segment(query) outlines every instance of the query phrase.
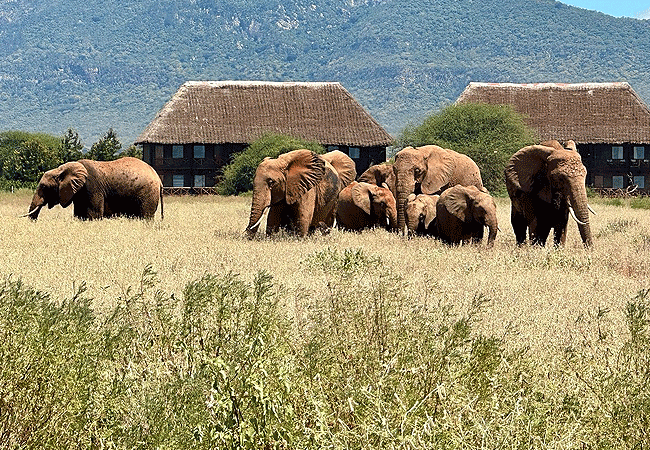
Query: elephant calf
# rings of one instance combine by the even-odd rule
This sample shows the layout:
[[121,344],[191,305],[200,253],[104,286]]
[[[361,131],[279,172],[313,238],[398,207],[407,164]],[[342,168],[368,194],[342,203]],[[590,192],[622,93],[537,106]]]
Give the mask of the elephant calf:
[[43,174],[36,189],[27,215],[32,219],[36,220],[42,207],[47,204],[50,209],[59,203],[64,208],[74,203],[74,216],[80,219],[98,219],[106,217],[119,216],[152,219],[160,201],[161,220],[163,216],[162,182],[153,168],[142,160],[131,157],[124,157],[114,161],[97,161],[84,159],[74,162],[68,162]]
[[438,195],[418,194],[410,194],[407,198],[405,213],[406,223],[409,234],[436,236],[438,235],[436,218],[437,212],[437,203],[440,196]]
[[493,198],[488,193],[473,186],[456,185],[446,190],[440,195],[436,207],[437,212],[436,217],[439,238],[450,244],[471,243],[478,243],[482,240],[484,233],[484,227],[488,227],[489,232],[487,246],[491,247],[495,240],[498,228],[496,209],[496,205]]
[[353,182],[339,193],[336,217],[337,226],[343,230],[359,231],[363,229],[375,227],[381,227],[389,229],[397,229],[397,208],[394,196],[386,184],[379,186],[364,182]]

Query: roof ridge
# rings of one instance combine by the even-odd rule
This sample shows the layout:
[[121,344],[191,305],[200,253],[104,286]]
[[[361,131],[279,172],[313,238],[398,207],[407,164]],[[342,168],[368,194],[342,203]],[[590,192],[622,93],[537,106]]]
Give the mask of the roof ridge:
[[519,87],[533,89],[539,89],[551,87],[555,87],[567,89],[584,88],[613,87],[625,89],[632,87],[627,81],[617,81],[615,82],[593,82],[571,83],[550,82],[528,83],[493,82],[470,82],[468,87]]
[[205,85],[213,87],[242,86],[261,86],[284,87],[302,86],[309,87],[341,85],[340,82],[314,82],[278,81],[250,80],[189,80],[184,83],[183,86],[196,86]]

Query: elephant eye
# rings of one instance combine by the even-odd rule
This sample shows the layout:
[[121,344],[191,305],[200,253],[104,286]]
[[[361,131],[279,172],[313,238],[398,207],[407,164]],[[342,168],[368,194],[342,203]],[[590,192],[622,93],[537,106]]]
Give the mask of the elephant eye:
[[270,179],[267,180],[267,184],[272,187],[276,183],[275,180],[270,178]]

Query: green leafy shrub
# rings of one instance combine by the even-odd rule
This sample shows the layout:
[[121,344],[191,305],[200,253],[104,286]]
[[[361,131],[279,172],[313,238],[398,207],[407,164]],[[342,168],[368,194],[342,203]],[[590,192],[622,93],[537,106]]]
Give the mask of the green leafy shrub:
[[35,140],[24,142],[7,155],[3,167],[3,175],[9,179],[21,182],[37,182],[41,177],[44,172],[58,166],[61,162],[55,149],[46,146]]
[[430,288],[411,298],[404,279],[385,266],[381,258],[358,249],[335,250],[330,248],[309,254],[302,262],[302,268],[318,276],[323,285],[301,293],[287,292],[267,272],[258,272],[250,283],[234,273],[208,274],[186,285],[181,296],[159,292],[157,274],[150,265],[144,269],[138,286],[125,288],[112,307],[95,315],[82,284],[73,298],[57,302],[17,281],[6,280],[0,288],[0,448],[406,448],[538,448],[562,446],[572,448],[642,448],[648,444],[647,424],[650,420],[650,291],[644,290],[629,302],[624,312],[629,337],[621,347],[607,329],[608,309],[578,320],[583,327],[560,361],[533,361],[525,349],[510,344],[510,329],[498,336],[477,332],[488,297],[474,293],[464,313],[458,313]]
[[465,104],[455,104],[447,107],[440,112],[425,119],[420,125],[407,127],[402,132],[398,140],[400,146],[418,146],[434,144],[466,154],[476,162],[481,172],[483,182],[487,189],[496,194],[505,193],[504,170],[511,155],[521,148],[535,142],[535,132],[526,125],[521,115],[508,105]]
[[265,157],[275,158],[281,154],[294,150],[305,148],[320,154],[324,153],[324,148],[319,144],[315,142],[310,142],[288,136],[273,134],[266,134],[249,145],[246,149],[241,152],[234,154],[230,163],[223,168],[223,175],[218,185],[218,190],[221,195],[235,195],[249,191],[253,188],[252,184],[257,167]]
[[[474,448],[486,443],[480,429],[483,424],[493,422],[495,429],[505,429],[513,434],[524,432],[511,425],[517,403],[528,400],[521,395],[522,375],[528,367],[525,354],[505,351],[504,339],[476,334],[473,329],[487,300],[484,296],[476,295],[468,313],[457,317],[449,306],[407,298],[403,292],[403,279],[385,268],[379,258],[367,256],[360,250],[339,251],[328,249],[306,258],[303,264],[311,270],[322,271],[330,291],[327,297],[314,299],[309,306],[308,328],[300,332],[305,340],[300,361],[310,396],[306,401],[311,411],[313,440],[320,446],[363,448]],[[515,443],[519,437],[500,432],[493,442],[509,438]],[[535,412],[526,418],[537,418]]]
[[650,445],[650,434],[648,426],[650,422],[650,387],[648,383],[650,376],[650,290],[640,290],[636,297],[628,302],[624,311],[624,316],[628,334],[627,340],[620,347],[614,344],[612,333],[607,332],[605,319],[609,311],[601,310],[590,319],[590,333],[584,333],[581,345],[568,347],[566,351],[566,358],[571,371],[584,387],[584,394],[580,407],[581,421],[589,425],[588,431],[582,438],[586,448],[644,448]]
[[650,197],[635,197],[630,200],[630,207],[634,209],[650,209]]
[[99,336],[96,332],[95,316],[90,308],[89,300],[83,297],[83,285],[72,299],[56,304],[47,294],[26,287],[21,282],[7,279],[0,288],[0,448],[88,448],[91,444],[88,433],[89,412],[93,409],[94,393],[100,381],[101,373],[98,363]]

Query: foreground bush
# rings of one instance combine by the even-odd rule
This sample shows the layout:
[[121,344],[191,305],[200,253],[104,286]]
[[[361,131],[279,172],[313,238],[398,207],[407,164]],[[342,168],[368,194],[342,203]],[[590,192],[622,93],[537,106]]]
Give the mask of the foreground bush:
[[327,287],[325,295],[285,292],[268,273],[259,272],[249,284],[231,272],[218,276],[207,274],[186,286],[180,298],[156,290],[157,274],[148,266],[137,287],[126,289],[111,311],[93,312],[82,285],[73,299],[58,302],[9,278],[0,289],[0,448],[579,448],[638,448],[648,446],[650,334],[650,296],[646,290],[630,301],[625,313],[630,338],[618,349],[607,331],[607,310],[582,319],[584,332],[554,365],[530,359],[526,351],[507,344],[511,335],[485,336],[475,331],[488,298],[477,292],[467,313],[459,315],[432,292],[424,292],[421,298],[407,298],[401,277],[385,268],[381,259],[358,250],[326,250],[311,254],[300,263]]

